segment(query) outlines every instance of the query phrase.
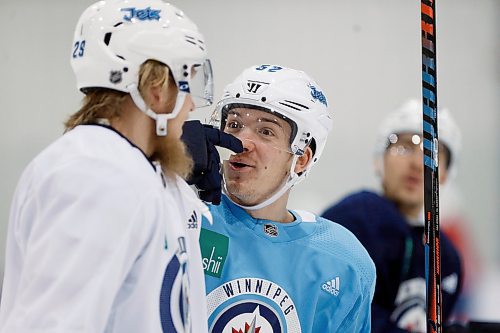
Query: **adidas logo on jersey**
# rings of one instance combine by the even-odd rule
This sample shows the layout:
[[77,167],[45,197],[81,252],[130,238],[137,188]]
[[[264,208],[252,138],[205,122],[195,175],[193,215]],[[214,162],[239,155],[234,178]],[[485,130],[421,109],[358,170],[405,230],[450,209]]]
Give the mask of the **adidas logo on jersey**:
[[325,282],[325,283],[322,284],[322,289],[327,292],[337,297],[340,291],[340,279],[339,277],[335,277],[335,278]]
[[198,217],[196,211],[193,211],[191,216],[188,220],[188,229],[197,229],[198,227]]

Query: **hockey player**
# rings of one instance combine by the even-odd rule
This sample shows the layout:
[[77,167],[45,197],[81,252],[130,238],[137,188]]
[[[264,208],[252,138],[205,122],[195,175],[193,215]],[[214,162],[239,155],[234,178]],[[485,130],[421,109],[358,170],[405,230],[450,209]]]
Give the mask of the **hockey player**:
[[[426,332],[426,305],[425,258],[423,236],[424,227],[423,206],[423,172],[422,129],[422,103],[416,100],[411,100],[389,115],[380,128],[376,148],[375,165],[382,184],[382,194],[367,191],[363,191],[350,195],[326,210],[323,216],[342,224],[354,233],[367,249],[374,261],[377,268],[377,284],[372,309],[372,332],[390,333],[395,332]],[[446,236],[441,232],[441,252],[443,323],[448,319],[459,294],[462,277],[460,259],[456,250]],[[454,171],[458,154],[460,137],[459,131],[449,112],[442,108],[439,112],[439,176],[441,184]]]
[[209,105],[212,101],[212,77],[203,37],[193,22],[179,10],[161,0],[98,1],[83,12],[76,27],[71,52],[71,62],[79,88],[85,95],[82,108],[66,121],[66,133],[37,156],[24,171],[13,200],[7,239],[6,266],[0,315],[0,331],[4,333],[21,332],[120,332],[207,332],[206,307],[203,272],[198,239],[200,223],[195,223],[206,208],[182,179],[190,170],[192,163],[180,140],[183,122],[196,105]]
[[375,280],[375,268],[366,251],[353,235],[343,227],[305,211],[287,210],[287,202],[291,188],[306,177],[323,152],[332,121],[327,109],[327,100],[320,87],[303,72],[274,65],[262,65],[248,68],[232,83],[228,85],[216,109],[222,130],[235,136],[242,141],[244,152],[230,156],[223,164],[225,194],[220,205],[210,207],[214,221],[213,225],[204,222],[200,238],[206,281],[210,332],[292,332],[296,333],[335,332],[370,332],[370,304],[373,296]]

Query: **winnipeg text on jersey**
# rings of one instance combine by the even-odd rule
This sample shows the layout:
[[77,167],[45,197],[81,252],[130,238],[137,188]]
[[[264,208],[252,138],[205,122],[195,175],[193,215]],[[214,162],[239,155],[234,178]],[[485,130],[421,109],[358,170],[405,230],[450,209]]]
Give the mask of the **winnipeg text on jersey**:
[[215,289],[207,295],[209,322],[209,333],[262,333],[266,332],[279,333],[301,333],[300,323],[294,302],[284,288],[268,280],[257,278],[239,278],[225,283]]

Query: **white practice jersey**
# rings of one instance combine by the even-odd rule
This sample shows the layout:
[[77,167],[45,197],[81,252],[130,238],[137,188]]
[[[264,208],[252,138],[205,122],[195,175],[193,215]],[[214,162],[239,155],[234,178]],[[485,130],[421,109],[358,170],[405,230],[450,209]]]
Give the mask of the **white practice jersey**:
[[206,302],[204,296],[204,281],[198,240],[201,216],[207,209],[183,180],[166,178],[154,167],[140,150],[111,128],[95,125],[77,127],[64,135],[35,158],[25,171],[18,185],[12,205],[7,241],[6,264],[0,313],[0,333],[24,332],[51,333],[107,333],[206,332]]

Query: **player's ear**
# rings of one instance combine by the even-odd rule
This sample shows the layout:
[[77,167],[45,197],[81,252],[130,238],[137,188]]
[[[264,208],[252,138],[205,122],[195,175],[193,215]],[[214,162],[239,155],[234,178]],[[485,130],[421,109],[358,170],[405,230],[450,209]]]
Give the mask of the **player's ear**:
[[159,85],[151,85],[147,87],[145,94],[146,94],[145,99],[150,106],[152,110],[157,110],[160,105],[164,104],[164,98],[165,93],[163,87]]
[[304,171],[310,162],[311,162],[313,154],[312,149],[308,146],[305,150],[304,154],[298,157],[295,167],[294,171],[298,174]]

